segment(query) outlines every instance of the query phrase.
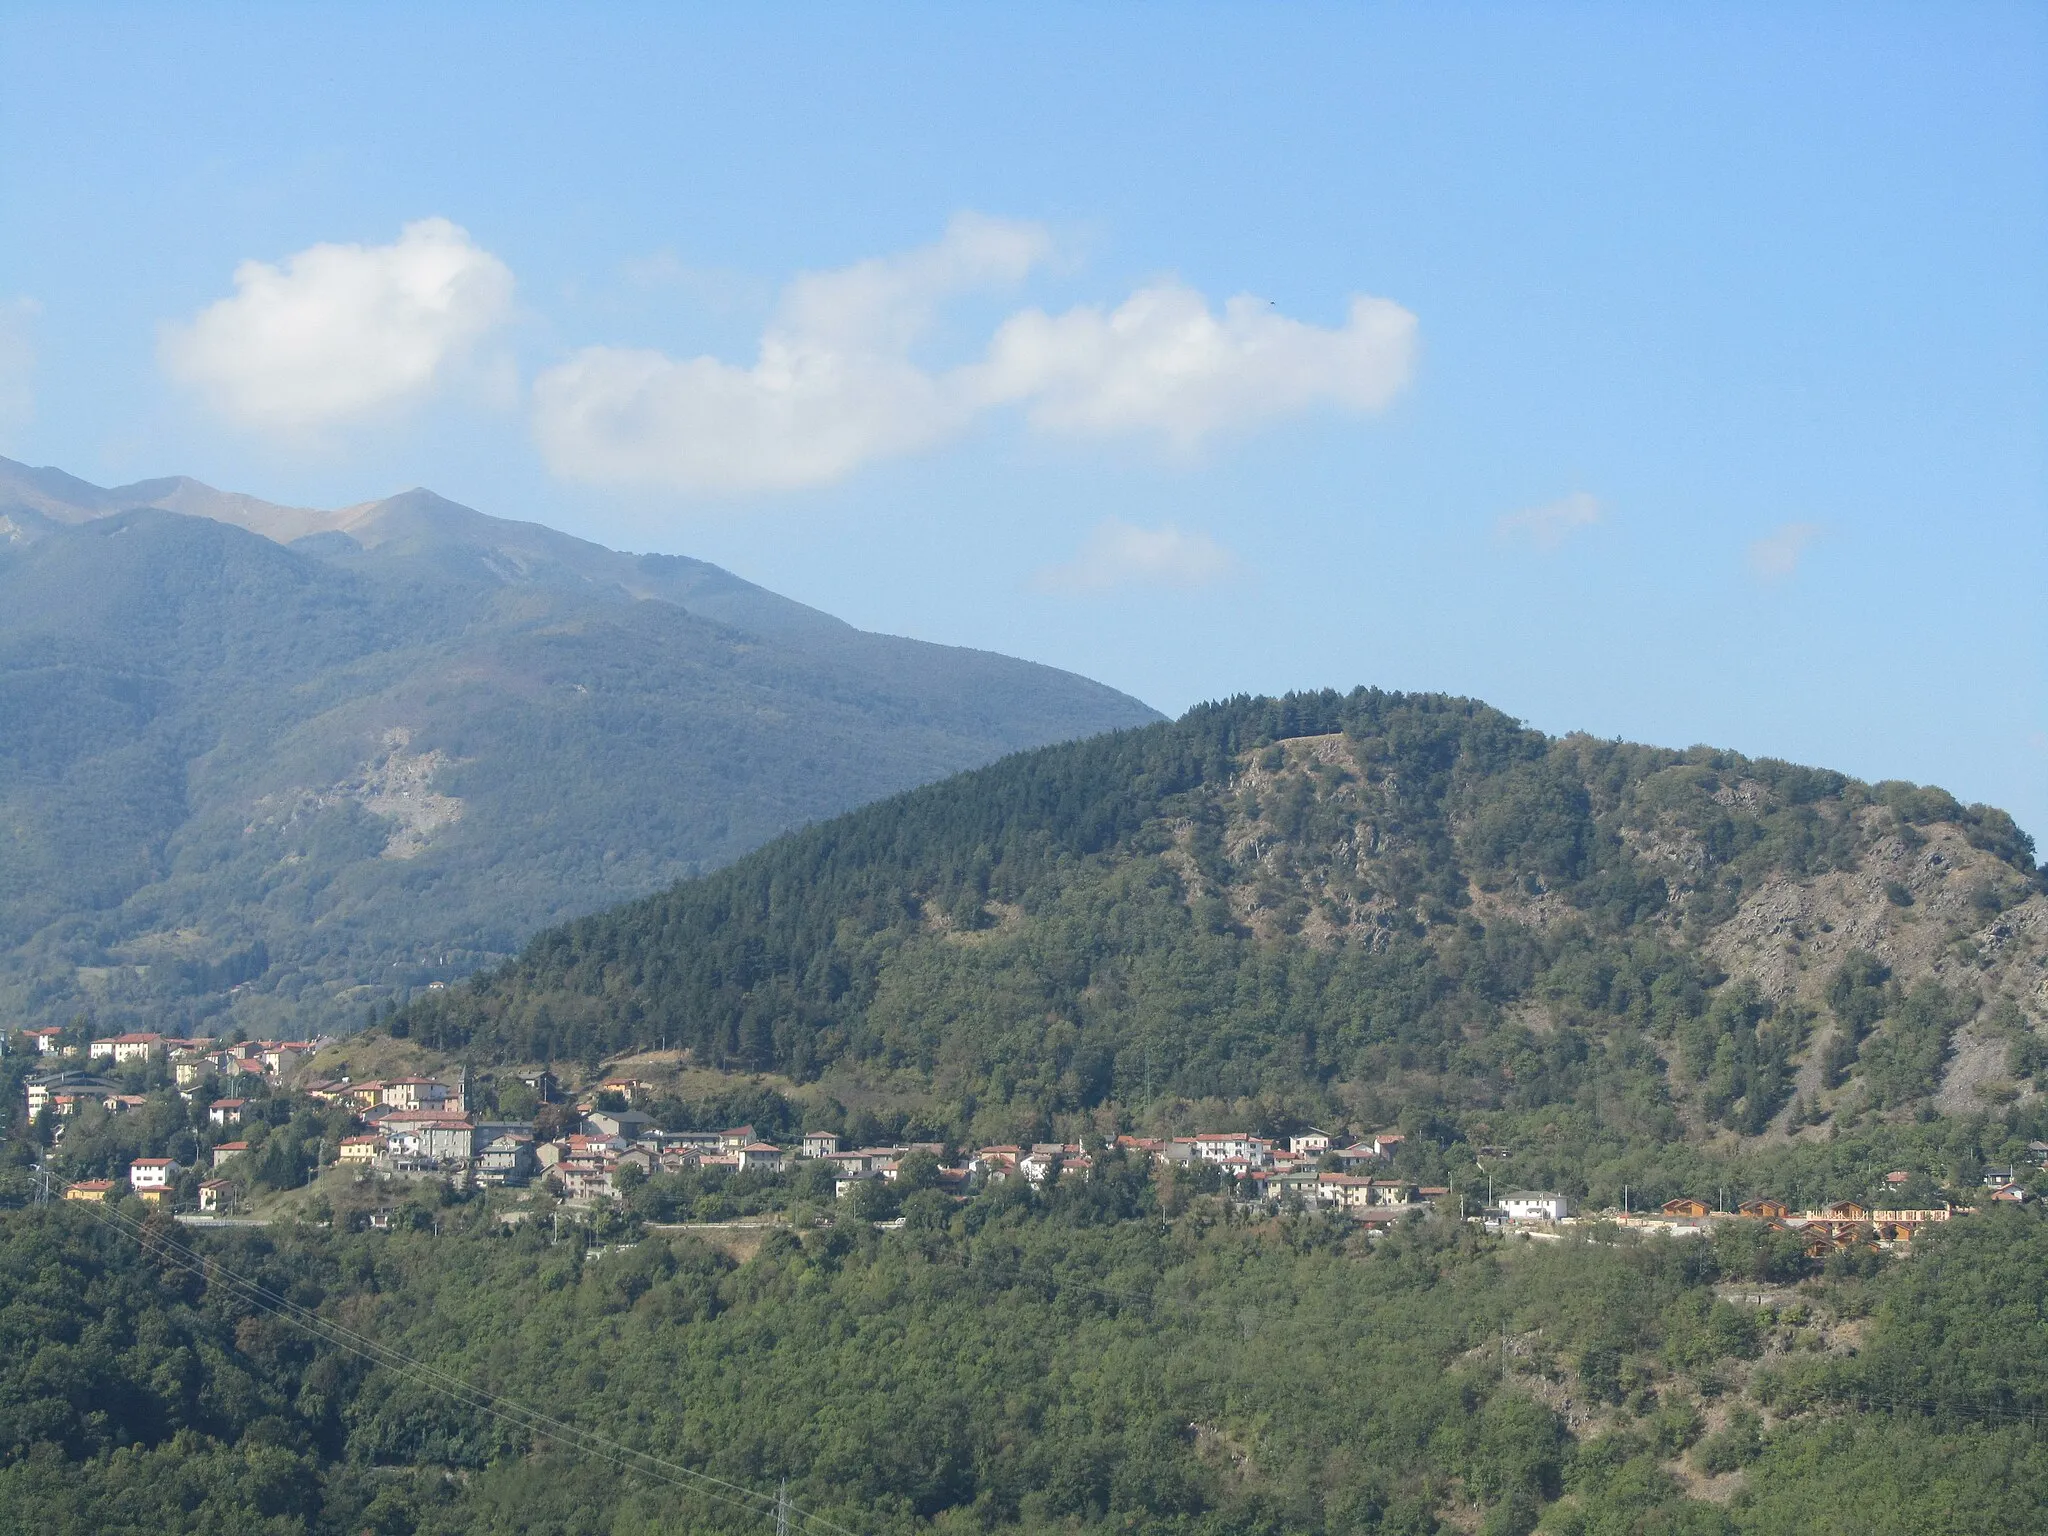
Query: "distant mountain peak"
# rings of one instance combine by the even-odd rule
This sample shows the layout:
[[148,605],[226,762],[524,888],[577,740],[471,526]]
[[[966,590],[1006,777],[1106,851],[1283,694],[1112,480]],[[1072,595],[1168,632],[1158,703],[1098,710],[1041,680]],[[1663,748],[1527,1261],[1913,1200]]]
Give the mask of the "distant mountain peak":
[[93,1018],[182,1031],[210,1019],[263,1032],[348,1023],[374,998],[501,958],[535,928],[722,864],[782,831],[1023,748],[1157,720],[1141,702],[1072,674],[1006,657],[867,633],[697,559],[621,553],[538,524],[493,518],[422,487],[336,510],[284,507],[174,476],[112,488],[0,459],[0,986],[0,1017]]

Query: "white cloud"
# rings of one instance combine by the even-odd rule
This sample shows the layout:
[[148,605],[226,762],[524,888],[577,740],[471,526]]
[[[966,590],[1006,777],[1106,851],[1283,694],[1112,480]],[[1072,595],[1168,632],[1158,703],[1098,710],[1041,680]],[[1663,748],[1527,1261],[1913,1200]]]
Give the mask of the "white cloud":
[[1215,315],[1202,295],[1174,282],[1143,289],[1111,312],[1085,306],[1058,316],[1027,310],[1003,322],[982,360],[935,371],[911,357],[944,302],[961,294],[1013,285],[1053,256],[1053,239],[1038,225],[963,214],[930,247],[798,277],[784,292],[751,366],[614,346],[588,347],[535,380],[535,434],[552,469],[569,478],[714,493],[794,489],[833,482],[876,460],[920,452],[955,437],[991,408],[1019,404],[1042,430],[1078,434],[1149,433],[1186,448],[1210,435],[1325,403],[1362,411],[1380,409],[1404,385],[1412,368],[1415,317],[1386,300],[1359,298],[1343,327],[1324,330],[1282,317],[1261,301],[1240,296]]
[[1269,303],[1245,295],[1230,299],[1219,317],[1200,293],[1175,281],[1141,289],[1113,311],[1083,306],[1054,317],[1033,309],[1012,317],[998,330],[990,349],[986,388],[993,399],[1028,401],[1032,424],[1048,431],[1081,435],[1156,433],[1184,450],[1212,435],[1248,428],[1265,420],[1325,405],[1365,412],[1380,410],[1406,385],[1414,365],[1416,318],[1385,298],[1355,297],[1345,325],[1331,330],[1278,315]]
[[1792,521],[1748,545],[1747,562],[1753,575],[1767,583],[1786,579],[1795,574],[1806,549],[1823,531],[1818,524]]
[[287,257],[282,266],[251,260],[234,271],[235,295],[206,307],[189,324],[164,327],[160,358],[169,375],[199,392],[212,408],[238,425],[290,435],[308,433],[423,394],[509,314],[514,283],[507,266],[446,219],[429,218],[406,225],[395,243],[379,246],[320,244]]
[[1503,515],[1493,524],[1496,538],[1505,542],[1524,542],[1545,550],[1555,549],[1573,534],[1602,520],[1605,511],[1597,499],[1585,492],[1575,492],[1558,500]]
[[1188,589],[1211,584],[1236,573],[1239,563],[1229,551],[1205,533],[1184,531],[1168,524],[1149,530],[1111,517],[1091,531],[1073,560],[1041,568],[1032,584],[1044,592],[1097,593],[1133,586]]
[[34,375],[37,361],[33,333],[34,324],[42,309],[33,299],[24,297],[0,304],[0,439],[26,428],[34,413]]
[[837,481],[871,460],[924,450],[964,426],[972,412],[929,375],[900,357],[848,355],[769,337],[754,368],[742,369],[705,356],[679,362],[655,351],[592,346],[538,377],[534,390],[535,427],[550,467],[565,477],[599,483],[635,483],[706,492],[795,489]]
[[703,492],[794,489],[837,481],[869,461],[924,450],[966,427],[976,405],[953,377],[931,374],[906,355],[944,299],[974,289],[1017,281],[1050,252],[1050,237],[1038,226],[962,214],[934,246],[797,278],[786,290],[750,368],[703,356],[679,361],[655,351],[598,346],[585,349],[535,380],[535,427],[545,456],[557,472],[578,480],[650,484]]

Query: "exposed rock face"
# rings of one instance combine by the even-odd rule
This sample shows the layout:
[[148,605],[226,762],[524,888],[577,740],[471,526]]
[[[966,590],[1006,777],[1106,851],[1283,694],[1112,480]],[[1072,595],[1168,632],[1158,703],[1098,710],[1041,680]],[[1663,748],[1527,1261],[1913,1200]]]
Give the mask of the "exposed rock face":
[[384,755],[366,764],[361,775],[334,787],[336,793],[355,799],[367,812],[396,823],[381,856],[388,859],[411,859],[425,850],[436,831],[461,819],[465,803],[459,798],[433,792],[433,776],[451,761],[447,754],[437,749],[418,754],[407,754],[413,733],[405,727],[394,727],[384,735]]
[[[1965,825],[1939,819],[1911,825],[1883,806],[1851,797],[1820,797],[1800,809],[1835,850],[1831,866],[1804,874],[1769,872],[1730,906],[1718,896],[1727,866],[1692,813],[1640,791],[1597,812],[1636,866],[1661,880],[1668,899],[1654,925],[1671,943],[1692,946],[1731,979],[1750,978],[1774,1005],[1802,1004],[1813,1011],[1814,1027],[1799,1064],[1798,1097],[1827,1108],[1854,1091],[1824,1087],[1821,1057],[1835,1027],[1825,999],[1829,981],[1853,951],[1877,957],[1904,989],[1929,978],[1976,1005],[1971,1020],[1955,1033],[1936,1104],[1946,1110],[1972,1110],[2035,1090],[2005,1082],[2013,1027],[2048,1034],[2048,895],[1999,854],[1973,845]],[[1163,857],[1195,901],[1207,896],[1223,900],[1233,921],[1268,941],[1292,935],[1315,945],[1384,943],[1390,931],[1409,922],[1419,873],[1447,850],[1430,845],[1401,805],[1401,786],[1340,733],[1292,739],[1246,756],[1222,804],[1220,835],[1209,832],[1220,858],[1204,857],[1197,820],[1178,821]],[[1452,827],[1465,871],[1464,910],[1486,925],[1507,921],[1541,931],[1584,921],[1584,913],[1540,882],[1491,879],[1473,865],[1470,825]],[[1744,825],[1784,809],[1764,782],[1739,776],[1696,797]],[[1523,1003],[1514,1021],[1540,1033],[1554,1024],[1541,1004]]]

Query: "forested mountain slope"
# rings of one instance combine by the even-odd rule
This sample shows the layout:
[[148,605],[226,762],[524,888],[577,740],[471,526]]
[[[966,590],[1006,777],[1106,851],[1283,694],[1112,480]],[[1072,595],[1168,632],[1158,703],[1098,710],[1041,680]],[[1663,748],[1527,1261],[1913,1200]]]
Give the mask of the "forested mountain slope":
[[238,1022],[257,1034],[358,1022],[373,1001],[507,957],[536,929],[717,867],[785,830],[1015,750],[1157,719],[1137,701],[1074,675],[1004,657],[866,633],[695,560],[620,554],[536,526],[493,519],[420,491],[332,514],[276,506],[175,479],[103,491],[60,473],[0,462],[0,1011],[12,1019],[172,1029]]
[[1104,1110],[1155,1126],[1196,1112],[1412,1126],[1445,1116],[1480,1138],[1541,1125],[1580,1179],[1602,1139],[1638,1146],[1836,1133],[1863,1120],[1905,1120],[1937,1106],[1988,1110],[2032,1095],[2048,992],[2048,907],[2028,838],[2001,812],[1922,789],[1697,748],[1685,752],[1538,734],[1471,700],[1363,691],[1209,705],[1177,722],[1021,755],[789,836],[713,876],[544,934],[512,965],[410,1007],[392,1027],[480,1062],[608,1057],[665,1044],[712,1066],[919,1081],[955,1134],[997,1140]]
[[[1013,1182],[957,1207],[937,1190],[911,1196],[898,1233],[851,1221],[778,1230],[742,1265],[689,1234],[510,1226],[482,1201],[408,1208],[389,1234],[297,1227],[198,1234],[64,1204],[0,1216],[0,1534],[314,1536],[694,1531],[766,1536],[785,1488],[794,1532],[1230,1536],[1234,1533],[1759,1536],[2033,1533],[2047,1499],[2048,1224],[2028,1212],[1993,1212],[1922,1236],[1910,1258],[1837,1263],[1805,1280],[1797,1247],[1748,1222],[1696,1241],[1501,1241],[1462,1223],[1416,1220],[1371,1243],[1339,1216],[1236,1222],[1203,1199],[1176,1211],[1145,1169],[1112,1156],[1041,1195]],[[256,1285],[375,1341],[382,1363],[295,1328],[255,1298]],[[531,1427],[534,1412],[663,1461],[580,1455]],[[487,1413],[449,1381],[501,1394],[525,1413]]]

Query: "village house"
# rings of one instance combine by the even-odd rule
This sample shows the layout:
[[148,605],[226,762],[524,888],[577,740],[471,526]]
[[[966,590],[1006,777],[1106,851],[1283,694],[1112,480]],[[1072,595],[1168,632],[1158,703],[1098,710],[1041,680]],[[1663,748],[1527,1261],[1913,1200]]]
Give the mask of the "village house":
[[370,1165],[385,1151],[386,1139],[381,1135],[370,1133],[343,1137],[339,1144],[338,1161],[344,1165]]
[[458,1115],[446,1115],[417,1123],[421,1154],[444,1162],[466,1161],[473,1156],[475,1148],[475,1127],[467,1117]]
[[615,1182],[618,1174],[631,1167],[643,1175],[652,1176],[659,1168],[658,1154],[649,1148],[636,1145],[628,1148],[617,1155],[613,1168]]
[[177,1165],[169,1158],[140,1158],[131,1162],[128,1173],[129,1182],[132,1192],[144,1199],[161,1201],[169,1195],[171,1181],[177,1170]]
[[1316,1158],[1331,1150],[1333,1139],[1329,1133],[1312,1129],[1289,1137],[1288,1148],[1290,1156]]
[[909,1150],[904,1147],[870,1147],[837,1152],[829,1158],[836,1166],[842,1178],[864,1172],[879,1171],[885,1166],[892,1167]]
[[380,1122],[378,1129],[385,1139],[388,1153],[393,1156],[419,1157],[438,1162],[464,1161],[472,1155],[475,1133],[473,1125],[467,1117],[436,1113],[394,1112]]
[[1774,1198],[1764,1197],[1741,1202],[1737,1208],[1737,1215],[1770,1221],[1783,1221],[1791,1212],[1786,1202]]
[[768,1172],[781,1172],[785,1166],[785,1154],[781,1148],[769,1143],[757,1141],[741,1147],[734,1155],[738,1158],[740,1171],[756,1170]]
[[60,1026],[45,1026],[24,1031],[25,1036],[32,1041],[38,1054],[51,1055],[57,1054],[60,1049],[62,1030]]
[[828,1158],[838,1153],[840,1146],[840,1137],[835,1133],[827,1131],[806,1132],[802,1139],[800,1155],[806,1158]]
[[552,1176],[559,1185],[563,1198],[572,1201],[586,1201],[611,1198],[615,1191],[613,1177],[615,1164],[608,1156],[568,1155],[557,1166]]
[[429,1109],[439,1111],[447,1108],[451,1092],[448,1086],[436,1080],[414,1077],[386,1081],[380,1085],[380,1103],[397,1109],[406,1110]]
[[1313,1187],[1318,1202],[1337,1209],[1354,1210],[1369,1208],[1374,1204],[1373,1193],[1374,1180],[1370,1177],[1336,1172],[1325,1172],[1316,1176]]
[[117,1181],[109,1179],[89,1179],[73,1182],[67,1186],[63,1197],[67,1200],[88,1201],[104,1201],[119,1187]]
[[675,1152],[692,1159],[705,1155],[715,1155],[719,1149],[719,1134],[715,1132],[693,1131],[662,1131],[649,1133],[647,1139],[655,1140],[664,1152]]
[[202,1214],[220,1214],[231,1208],[234,1203],[236,1185],[225,1179],[210,1179],[198,1185],[198,1208]]
[[29,1118],[34,1119],[61,1094],[76,1100],[83,1097],[88,1104],[97,1098],[121,1092],[121,1085],[82,1071],[51,1071],[51,1073],[38,1073],[23,1083],[29,1102]]
[[212,1167],[219,1168],[234,1157],[250,1151],[250,1143],[244,1139],[217,1144],[212,1150]]
[[975,1176],[989,1183],[1000,1183],[1016,1175],[1021,1148],[1011,1145],[997,1145],[980,1149],[970,1158],[968,1166]]
[[1505,1219],[1511,1222],[1556,1222],[1565,1220],[1568,1210],[1568,1204],[1564,1196],[1552,1192],[1532,1191],[1519,1191],[1501,1197],[1498,1203]]
[[522,1186],[532,1178],[538,1168],[533,1138],[530,1134],[509,1131],[496,1136],[484,1145],[478,1153],[474,1175],[479,1185],[509,1187]]
[[619,1155],[627,1148],[620,1139],[574,1134],[553,1145],[558,1152],[546,1177],[559,1187],[564,1197],[571,1200],[607,1198],[614,1193],[613,1175]]
[[172,1068],[175,1084],[182,1089],[193,1089],[212,1079],[217,1073],[216,1063],[210,1056],[200,1055],[176,1061]]
[[754,1127],[749,1124],[719,1132],[717,1149],[721,1154],[734,1155],[743,1147],[758,1140]]
[[241,1098],[224,1098],[215,1100],[208,1108],[208,1123],[219,1126],[238,1125],[242,1123],[244,1111],[249,1101]]
[[120,1114],[146,1106],[148,1102],[146,1096],[131,1094],[108,1094],[101,1098],[101,1107],[109,1114]]
[[156,1033],[130,1033],[91,1042],[88,1049],[89,1059],[110,1060],[117,1066],[137,1061],[147,1061],[163,1052],[163,1037]]
[[265,1042],[261,1054],[264,1067],[269,1075],[284,1078],[292,1076],[300,1063],[310,1058],[318,1048],[318,1042],[310,1041]]
[[1251,1166],[1262,1166],[1270,1160],[1272,1143],[1249,1133],[1239,1132],[1202,1132],[1193,1137],[1195,1155],[1201,1160],[1218,1164],[1237,1159]]
[[585,1116],[585,1126],[589,1133],[606,1137],[619,1137],[630,1141],[637,1140],[656,1129],[654,1119],[646,1113],[629,1110],[612,1111],[594,1110]]
[[1661,1208],[1662,1214],[1667,1217],[1678,1218],[1700,1218],[1714,1214],[1709,1203],[1694,1197],[1679,1197],[1665,1201]]

